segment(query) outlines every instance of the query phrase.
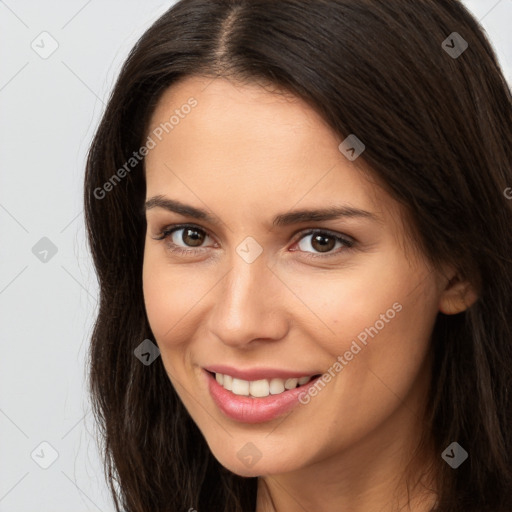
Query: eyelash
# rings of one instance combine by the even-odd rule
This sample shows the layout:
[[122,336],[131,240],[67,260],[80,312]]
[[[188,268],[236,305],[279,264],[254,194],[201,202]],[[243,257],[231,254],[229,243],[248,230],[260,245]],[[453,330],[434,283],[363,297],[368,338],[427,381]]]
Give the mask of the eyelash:
[[[356,242],[350,237],[342,235],[338,233],[323,229],[315,228],[317,229],[310,229],[302,232],[296,243],[309,235],[318,234],[323,234],[335,239],[335,241],[343,244],[345,251],[353,248]],[[193,224],[180,224],[178,225],[168,226],[162,230],[160,234],[154,239],[159,240],[166,240],[176,231],[183,229],[190,228],[199,231],[212,238],[208,231],[200,227]],[[171,252],[181,255],[189,255],[196,254],[206,248],[204,247],[186,249],[177,245],[168,240],[167,244]],[[300,252],[304,252],[307,258],[324,258],[340,254],[340,250],[335,252],[321,253],[313,253],[297,250]]]

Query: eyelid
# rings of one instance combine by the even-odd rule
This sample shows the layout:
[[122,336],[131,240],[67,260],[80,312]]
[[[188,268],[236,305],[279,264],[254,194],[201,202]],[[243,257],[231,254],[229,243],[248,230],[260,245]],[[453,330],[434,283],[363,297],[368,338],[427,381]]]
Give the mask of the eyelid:
[[307,228],[297,232],[297,237],[293,244],[294,245],[298,244],[302,239],[308,236],[320,233],[321,234],[326,234],[338,242],[342,243],[343,247],[339,248],[335,251],[331,251],[323,253],[321,252],[316,252],[302,251],[298,249],[293,249],[292,252],[301,252],[305,258],[316,258],[325,259],[331,257],[335,257],[349,250],[353,249],[357,241],[352,237],[343,233],[336,232],[325,228]]
[[354,238],[346,234],[338,232],[325,228],[306,228],[298,231],[292,236],[297,237],[297,240],[299,240],[306,236],[318,233],[327,234],[334,238],[343,240],[344,242],[353,244],[357,241]]
[[190,223],[185,223],[181,224],[174,224],[166,226],[160,229],[160,233],[154,239],[158,240],[162,240],[164,239],[176,231],[182,229],[189,228],[196,229],[203,232],[211,238],[214,238],[207,229],[200,226],[196,224]]
[[[293,245],[295,245],[306,236],[319,233],[328,235],[344,244],[344,251],[351,249],[357,242],[354,238],[348,235],[324,228],[316,227],[318,228],[304,228],[297,231],[292,235],[294,239]],[[210,238],[215,239],[210,233],[208,229],[193,223],[184,223],[182,224],[174,224],[163,227],[160,231],[160,234],[153,239],[160,240],[164,240],[175,232],[181,229],[192,228],[202,232]],[[168,245],[174,245],[176,252],[190,253],[200,251],[212,246],[190,247],[185,247],[179,246],[170,241]],[[338,255],[341,251],[329,252],[324,253],[318,252],[316,253],[295,249],[291,252],[301,252],[307,255],[306,257],[322,257],[326,258],[330,256]]]

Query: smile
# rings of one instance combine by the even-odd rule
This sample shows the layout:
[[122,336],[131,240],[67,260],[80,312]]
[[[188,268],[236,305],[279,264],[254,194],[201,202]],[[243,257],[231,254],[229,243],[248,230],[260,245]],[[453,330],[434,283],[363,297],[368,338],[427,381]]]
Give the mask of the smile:
[[237,378],[227,374],[215,373],[214,375],[216,380],[225,390],[230,391],[235,395],[244,396],[249,396],[255,398],[262,398],[271,395],[279,395],[287,390],[291,390],[308,383],[317,376],[305,376],[298,378],[281,378],[263,379],[250,381]]
[[222,367],[210,368],[203,368],[203,374],[206,380],[205,384],[214,403],[225,416],[232,420],[245,423],[259,423],[273,420],[289,411],[300,404],[299,396],[308,390],[310,386],[314,386],[321,374],[299,376],[298,372],[285,372],[277,370],[262,370],[240,371],[234,368]]

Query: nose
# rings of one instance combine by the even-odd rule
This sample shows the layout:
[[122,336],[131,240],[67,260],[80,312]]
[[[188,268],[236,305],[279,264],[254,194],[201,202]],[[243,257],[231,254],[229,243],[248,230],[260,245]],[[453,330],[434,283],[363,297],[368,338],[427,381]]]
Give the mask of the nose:
[[209,324],[210,331],[225,344],[239,348],[248,348],[254,346],[254,342],[277,340],[284,338],[288,329],[288,320],[286,308],[285,286],[268,266],[263,254],[250,264],[234,253],[231,268],[216,287],[215,304],[210,311]]

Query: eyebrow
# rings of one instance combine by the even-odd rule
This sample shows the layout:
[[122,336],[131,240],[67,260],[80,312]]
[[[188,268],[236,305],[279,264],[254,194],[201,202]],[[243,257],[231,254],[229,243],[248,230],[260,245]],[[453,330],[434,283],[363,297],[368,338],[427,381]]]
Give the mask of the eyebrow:
[[[318,222],[331,220],[335,220],[341,218],[365,218],[370,220],[379,222],[380,220],[375,214],[368,211],[348,206],[333,207],[335,206],[321,209],[307,209],[291,211],[277,215],[273,220],[272,224],[274,227],[285,226],[307,222]],[[198,208],[158,195],[147,200],[144,206],[144,212],[150,209],[158,207],[185,216],[191,217],[209,222],[213,224],[217,222],[217,218],[205,210]]]

